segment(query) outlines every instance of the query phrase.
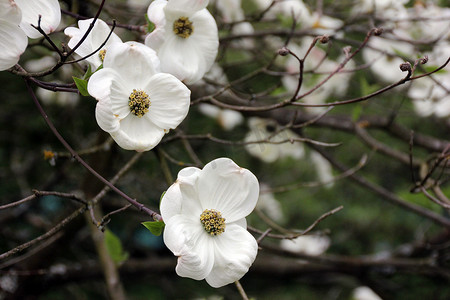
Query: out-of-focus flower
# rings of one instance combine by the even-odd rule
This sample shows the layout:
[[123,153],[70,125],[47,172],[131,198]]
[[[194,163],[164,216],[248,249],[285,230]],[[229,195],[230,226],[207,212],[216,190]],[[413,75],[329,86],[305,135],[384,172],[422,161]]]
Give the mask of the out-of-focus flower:
[[[277,1],[270,9],[266,14],[267,17],[273,17],[277,15],[282,15],[290,18],[292,17],[302,24],[306,20],[310,21],[311,17],[309,10],[302,0],[286,0],[282,1]],[[260,8],[258,9],[264,10],[268,8],[272,4],[273,0],[254,0],[255,4]]]
[[339,29],[345,24],[342,20],[331,17],[323,14],[319,14],[315,11],[311,16],[309,20],[305,20],[306,23],[304,27],[309,27],[313,30],[314,34],[321,35],[334,35],[338,29]]
[[265,184],[260,184],[260,193],[257,205],[255,206],[263,212],[274,221],[281,222],[284,217],[280,202],[274,198],[273,193],[269,192],[269,186]]
[[352,295],[352,300],[382,300],[373,290],[366,286],[362,286],[353,290]]
[[159,61],[154,51],[142,44],[134,42],[112,44],[109,48],[103,64],[103,68],[92,75],[88,83],[88,93],[98,100],[96,108],[96,118],[100,127],[111,135],[114,140],[123,148],[128,150],[145,151],[150,150],[158,144],[166,132],[177,127],[187,115],[190,103],[190,91],[187,87],[171,74],[160,73],[159,66]]
[[429,78],[425,78],[422,80],[415,82],[408,91],[408,96],[413,99],[414,109],[418,115],[425,117],[432,115],[442,118],[450,116],[450,93],[448,92],[450,89],[450,77],[447,73],[447,76],[435,76],[435,80],[439,80],[440,84],[436,84],[436,82]]
[[64,107],[65,106],[76,106],[79,100],[79,95],[75,93],[61,92],[55,92],[39,87],[36,90],[36,94],[37,96],[42,102],[43,103],[47,105],[51,105],[53,104]]
[[329,188],[333,186],[334,184],[333,180],[332,167],[328,160],[326,160],[323,156],[318,153],[314,151],[314,152],[310,153],[310,157],[312,162],[314,165],[320,182],[324,183],[328,183],[324,186],[328,188]]
[[[433,75],[433,79],[427,77],[413,82],[408,92],[408,96],[413,100],[414,109],[419,116],[426,117],[433,115],[439,118],[445,118],[450,117],[450,72],[445,69]],[[446,41],[441,42],[436,44],[431,52],[427,53],[428,61],[426,65],[429,66],[437,67],[443,64],[448,57],[450,50],[450,43]]]
[[61,20],[61,9],[58,0],[14,0],[20,8],[22,12],[22,17],[20,27],[25,33],[28,37],[33,38],[40,38],[42,35],[36,29],[31,26],[31,24],[37,26],[39,20],[39,16],[41,16],[40,26],[46,34],[48,34],[56,30]]
[[8,69],[16,64],[19,60],[20,56],[26,49],[28,42],[27,36],[25,34],[18,26],[20,24],[22,16],[21,11],[14,1],[6,0],[0,0],[0,71]]
[[148,35],[145,40],[145,44],[156,51],[161,61],[161,67],[162,71],[172,74],[187,84],[191,84],[200,80],[213,64],[218,50],[218,30],[215,20],[205,7],[209,4],[207,0],[193,1],[195,0],[156,0],[150,4],[147,12],[149,20],[155,24],[155,30]]
[[[84,57],[96,51],[106,40],[111,31],[108,25],[103,20],[97,19],[91,31],[83,42],[75,51],[79,56]],[[78,20],[78,28],[74,27],[69,27],[64,30],[65,34],[70,37],[68,44],[69,48],[74,48],[86,33],[90,25],[94,19]],[[102,48],[86,59],[86,61],[90,63],[94,70],[95,70],[102,64],[108,49],[113,43],[122,43],[122,40],[113,32],[106,43]]]
[[192,167],[182,169],[178,174],[177,180],[166,192],[162,198],[160,207],[162,217],[166,225],[164,232],[164,243],[178,258],[176,271],[179,276],[200,280],[205,279],[213,287],[220,287],[238,280],[246,273],[256,257],[258,248],[256,240],[246,229],[246,216],[252,212],[257,202],[259,190],[259,185],[255,176],[249,171],[236,165],[233,161],[227,158],[219,158],[208,163],[202,170]]
[[[337,61],[342,61],[344,57],[340,57],[335,61],[329,59],[326,52],[320,48],[313,47],[304,62],[304,74],[302,87],[298,94],[302,94],[313,88],[338,68],[339,64]],[[307,96],[301,99],[302,102],[309,104],[324,104],[329,96],[342,97],[347,90],[352,74],[351,72],[345,72],[345,70],[352,69],[355,65],[353,61],[349,61],[344,68],[339,73],[335,74],[323,85]],[[299,63],[297,59],[290,55],[283,63],[287,71],[293,75],[286,75],[282,77],[282,83],[289,93],[294,93],[297,88],[299,76],[297,75],[299,71]],[[288,48],[299,57],[303,57],[308,49],[312,40],[308,39],[303,42],[301,46],[291,43]],[[305,107],[306,111],[316,114],[323,112],[327,107]]]
[[244,119],[241,113],[239,112],[227,109],[222,109],[216,106],[209,104],[200,104],[198,107],[200,112],[209,117],[216,119],[220,126],[224,129],[228,131],[232,130],[233,128],[242,123]]
[[241,6],[241,0],[214,0],[216,1],[211,1],[216,7],[220,14],[224,22],[229,22],[227,23],[243,20],[245,16]]
[[[229,23],[235,23],[232,27],[231,31],[233,35],[250,35],[254,33],[254,29],[250,22],[244,22],[245,16],[244,12],[241,6],[241,0],[218,0],[212,2],[216,7],[222,18],[224,22]],[[236,41],[231,42],[237,47],[243,49],[249,49],[254,47],[254,42],[252,38],[243,38],[243,39]]]
[[280,243],[280,247],[288,251],[301,253],[309,255],[315,255],[313,256],[319,255],[325,252],[329,247],[331,242],[329,237],[325,236],[313,235],[303,235],[291,240],[289,239],[283,239]]
[[150,5],[151,0],[127,0],[127,5],[133,8],[139,8],[137,9],[148,7],[149,3]]
[[389,40],[381,37],[373,36],[370,40],[367,46],[363,50],[363,57],[366,63],[370,64],[370,68],[374,74],[384,81],[390,83],[398,81],[407,74],[401,71],[399,66],[406,61],[398,56],[399,54],[409,56],[414,53],[414,49],[411,44],[389,39]]
[[353,3],[352,12],[353,14],[370,13],[374,13],[378,16],[385,17],[389,17],[400,16],[401,14],[406,12],[404,5],[409,1],[407,0],[358,0]]
[[253,117],[248,120],[250,131],[246,136],[244,140],[246,142],[259,142],[257,143],[251,143],[246,145],[245,148],[250,154],[268,163],[272,163],[279,159],[286,157],[291,157],[295,159],[298,159],[304,156],[304,149],[303,144],[293,141],[299,138],[295,133],[287,129],[282,130],[278,133],[279,127],[274,121]]

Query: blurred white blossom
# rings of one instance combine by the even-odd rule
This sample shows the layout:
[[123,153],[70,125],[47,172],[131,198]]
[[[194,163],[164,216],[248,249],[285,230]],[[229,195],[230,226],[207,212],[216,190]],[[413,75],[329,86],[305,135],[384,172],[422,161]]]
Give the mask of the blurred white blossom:
[[363,57],[366,63],[371,65],[370,66],[371,71],[380,79],[388,83],[395,83],[407,75],[400,70],[400,65],[406,61],[398,55],[403,55],[408,57],[413,55],[414,49],[412,45],[408,43],[382,37],[372,36],[367,46],[362,51]]
[[368,287],[366,286],[362,286],[353,290],[352,295],[352,300],[382,300],[375,292]]
[[229,131],[233,129],[238,125],[243,124],[244,118],[240,112],[232,110],[226,109],[222,109],[216,106],[209,104],[204,103],[198,106],[200,112],[207,116],[215,119],[218,123],[224,130]]
[[328,236],[316,235],[305,235],[292,239],[283,239],[280,243],[280,247],[288,251],[300,253],[310,255],[316,256],[321,254],[325,252],[329,248],[331,241]]
[[281,205],[279,201],[275,199],[274,194],[269,191],[269,186],[265,184],[260,184],[260,193],[257,205],[255,206],[263,212],[274,221],[281,222],[284,217]]
[[[337,61],[332,60],[327,57],[327,53],[319,47],[315,46],[311,50],[304,62],[304,73],[303,80],[299,95],[305,93],[313,88],[323,80],[328,77],[330,73],[336,70],[339,66],[338,62],[344,60],[343,56],[337,58]],[[335,74],[325,83],[313,92],[305,97],[301,98],[301,102],[308,104],[321,104],[326,102],[327,98],[332,96],[339,97],[343,96],[347,90],[352,73],[345,71],[354,68],[355,64],[351,59],[341,71]],[[283,62],[286,70],[290,74],[282,77],[282,82],[284,86],[289,93],[295,93],[299,82],[299,63],[297,59],[290,54]],[[303,58],[311,44],[312,39],[304,39],[301,46],[293,43],[289,44],[288,48],[299,57]],[[326,110],[326,107],[305,107],[305,110],[314,114],[318,114]]]
[[251,143],[246,145],[245,148],[249,153],[265,162],[270,163],[274,162],[281,158],[290,157],[298,159],[304,156],[304,147],[302,143],[296,142],[293,140],[301,138],[289,129],[284,129],[278,132],[279,128],[275,122],[271,120],[256,117],[252,117],[247,120],[250,130],[244,139],[245,142],[259,142],[257,143]]

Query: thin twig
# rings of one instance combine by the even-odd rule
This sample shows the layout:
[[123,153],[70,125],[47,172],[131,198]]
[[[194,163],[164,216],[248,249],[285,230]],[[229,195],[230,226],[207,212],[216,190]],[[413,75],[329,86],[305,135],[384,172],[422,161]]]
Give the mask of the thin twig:
[[65,140],[60,134],[55,127],[44,110],[40,104],[29,83],[27,79],[25,81],[28,91],[32,98],[39,111],[48,125],[52,132],[63,145],[72,155],[74,159],[75,159],[92,174],[98,179],[134,206],[140,211],[142,211],[150,215],[153,219],[158,221],[162,219],[160,215],[137,201],[133,199],[112,184],[98,173],[78,155],[75,151]]
[[243,300],[249,300],[249,299],[245,291],[239,281],[238,279],[236,282],[235,280],[235,284]]

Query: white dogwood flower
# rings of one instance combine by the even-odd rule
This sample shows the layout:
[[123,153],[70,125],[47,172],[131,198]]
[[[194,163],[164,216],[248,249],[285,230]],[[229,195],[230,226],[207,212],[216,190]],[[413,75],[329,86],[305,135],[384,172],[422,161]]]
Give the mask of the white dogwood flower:
[[198,106],[200,112],[209,117],[216,119],[219,124],[224,130],[229,131],[233,129],[238,125],[239,125],[244,121],[244,117],[240,112],[232,110],[226,109],[222,109],[216,106],[207,103],[203,103]]
[[304,145],[293,140],[300,138],[295,133],[288,129],[280,130],[279,126],[274,121],[266,119],[262,119],[257,117],[253,117],[248,120],[250,131],[243,140],[249,143],[244,147],[249,153],[265,162],[270,163],[277,161],[279,159],[286,157],[291,157],[295,159],[303,158],[304,154]]
[[19,60],[20,56],[25,50],[28,44],[28,40],[25,34],[18,26],[21,21],[21,11],[14,1],[6,0],[0,0],[0,71],[8,69],[16,64]]
[[39,16],[41,16],[41,20],[40,25],[44,32],[48,34],[56,30],[61,20],[61,11],[60,6],[58,0],[15,0],[15,1],[22,11],[22,19],[20,24],[20,28],[24,31],[27,36],[31,38],[39,38],[43,35],[30,25],[38,26]]
[[[84,41],[75,51],[79,56],[84,57],[96,51],[106,40],[111,30],[107,24],[103,20],[97,19],[91,31]],[[92,19],[78,21],[78,28],[74,27],[69,27],[64,30],[65,34],[70,37],[68,44],[69,48],[74,48],[79,42],[85,34],[93,20]],[[115,43],[122,43],[122,40],[113,32],[104,46],[93,55],[86,59],[95,70],[102,64],[108,48],[111,45]]]
[[185,85],[172,75],[159,72],[159,61],[154,51],[142,44],[134,42],[112,44],[109,48],[103,64],[103,68],[92,75],[88,83],[88,93],[98,100],[96,108],[96,118],[100,127],[111,135],[114,140],[123,148],[128,150],[145,151],[149,150],[156,146],[168,130],[176,128],[187,115],[190,103],[190,91]]
[[281,240],[280,245],[281,248],[292,252],[296,252],[315,256],[320,255],[326,251],[329,247],[331,242],[330,238],[328,236],[310,235],[305,235],[292,239],[293,240],[285,239]]
[[351,300],[382,300],[382,298],[377,295],[373,290],[366,286],[361,286],[354,289],[351,296]]
[[162,217],[166,225],[164,232],[164,243],[179,259],[175,270],[179,276],[200,280],[205,279],[213,287],[220,287],[238,280],[246,273],[256,257],[258,248],[256,240],[246,229],[246,216],[252,212],[258,200],[259,186],[257,178],[248,170],[240,167],[228,158],[219,158],[210,162],[201,170],[194,167],[189,167],[181,170],[176,181],[166,192],[162,198],[160,207]]
[[406,74],[401,71],[399,66],[406,61],[397,54],[408,56],[414,54],[414,49],[412,45],[407,43],[395,40],[391,40],[376,36],[372,36],[367,47],[364,48],[362,52],[364,60],[370,65],[370,70],[382,80],[389,83],[395,82],[403,78]]
[[208,5],[208,0],[156,0],[150,4],[147,12],[149,20],[155,24],[155,30],[146,37],[145,44],[156,51],[161,61],[161,68],[163,72],[167,72],[174,75],[179,79],[188,84],[194,83],[202,78],[205,73],[209,70],[214,62],[218,49],[218,30],[215,20],[205,7]]

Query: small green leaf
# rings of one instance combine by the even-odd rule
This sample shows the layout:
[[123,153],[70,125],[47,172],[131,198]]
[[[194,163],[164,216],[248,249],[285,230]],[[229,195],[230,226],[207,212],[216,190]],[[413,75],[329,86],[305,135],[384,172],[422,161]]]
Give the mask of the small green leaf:
[[121,241],[120,240],[113,232],[107,229],[106,229],[104,237],[104,241],[108,252],[112,259],[116,264],[119,264],[127,259],[129,255],[127,252],[124,252]]
[[[426,73],[431,72],[439,68],[439,66],[427,65],[422,66],[424,69]],[[434,73],[437,74],[444,74],[448,72],[444,69],[442,69]]]
[[85,96],[89,96],[89,94],[87,90],[87,85],[88,81],[86,80],[75,77],[72,77],[81,95]]
[[165,223],[161,221],[149,221],[147,222],[142,222],[141,224],[145,226],[153,235],[157,236],[161,235],[162,232],[165,225]]
[[88,68],[82,79],[84,80],[88,80],[93,73],[91,69],[91,65],[89,63]]
[[151,19],[149,19],[147,14],[145,14],[145,16],[147,23],[147,32],[150,33],[155,29],[155,25],[154,23],[149,20]]
[[365,77],[360,77],[360,85],[361,93],[363,96],[368,95],[378,90],[379,89],[378,85],[374,84],[369,84]]
[[360,103],[357,103],[359,104],[355,105],[352,111],[352,121],[354,122],[358,121],[362,113],[362,107]]

